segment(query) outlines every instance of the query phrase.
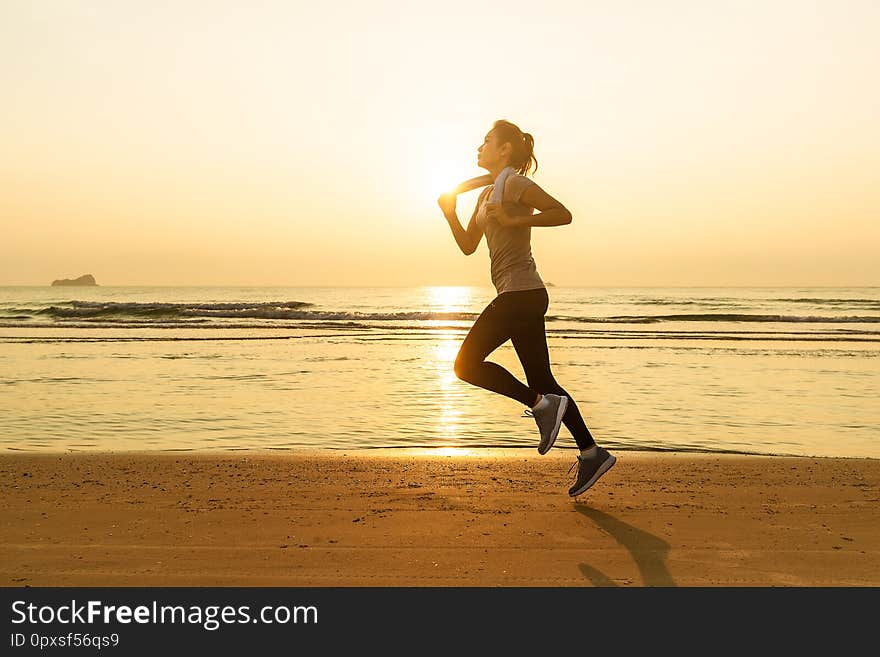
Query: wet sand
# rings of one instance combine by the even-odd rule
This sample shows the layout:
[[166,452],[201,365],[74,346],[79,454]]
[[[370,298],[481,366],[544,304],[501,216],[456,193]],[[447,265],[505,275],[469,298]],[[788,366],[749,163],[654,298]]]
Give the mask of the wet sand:
[[571,450],[556,450],[545,458],[526,450],[482,450],[448,456],[413,450],[389,451],[74,454],[1,454],[0,475],[0,585],[11,586],[880,586],[880,460],[800,458],[619,452],[617,465],[576,502],[567,496]]

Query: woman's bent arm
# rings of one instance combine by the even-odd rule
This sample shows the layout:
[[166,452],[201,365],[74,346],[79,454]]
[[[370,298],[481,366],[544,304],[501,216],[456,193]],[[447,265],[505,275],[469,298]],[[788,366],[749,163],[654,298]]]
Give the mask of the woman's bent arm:
[[517,217],[516,224],[527,226],[554,226],[570,224],[573,219],[570,211],[536,184],[527,187],[523,192],[520,198],[520,202],[539,211],[539,214]]
[[470,255],[475,252],[478,241],[473,240],[469,234],[469,230],[466,231],[461,225],[458,217],[455,211],[450,212],[452,213],[445,214],[445,216],[455,239],[462,252],[466,255]]
[[565,225],[570,224],[572,220],[572,215],[566,208],[561,207],[542,211],[538,214],[521,216],[516,218],[516,223],[523,226],[542,227],[547,227]]
[[[449,225],[458,246],[465,255],[470,255],[475,252],[482,237],[482,231],[476,220],[477,213],[480,206],[480,201],[484,196],[485,190],[478,200],[466,231],[461,225],[455,209],[455,202],[456,194],[452,192],[441,195],[438,202]],[[463,186],[469,183],[480,182],[484,178],[492,179],[489,175],[463,182]]]

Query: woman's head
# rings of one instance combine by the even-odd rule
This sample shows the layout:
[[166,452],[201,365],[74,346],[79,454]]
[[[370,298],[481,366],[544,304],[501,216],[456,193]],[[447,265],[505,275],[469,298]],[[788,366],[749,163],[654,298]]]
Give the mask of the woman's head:
[[500,169],[506,166],[512,166],[520,175],[528,175],[534,163],[534,172],[539,166],[534,155],[534,139],[532,135],[522,132],[516,125],[505,120],[497,120],[486,136],[484,142],[478,149],[478,165],[488,169],[495,167]]

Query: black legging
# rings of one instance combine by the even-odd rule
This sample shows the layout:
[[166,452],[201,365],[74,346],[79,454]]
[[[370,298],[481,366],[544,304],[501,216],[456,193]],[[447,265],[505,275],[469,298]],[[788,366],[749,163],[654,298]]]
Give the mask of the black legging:
[[[551,371],[545,331],[544,317],[550,301],[545,287],[531,290],[505,292],[497,296],[483,311],[474,323],[459,350],[454,367],[456,375],[461,379],[474,385],[499,393],[516,400],[530,408],[534,405],[538,393],[551,393],[568,397],[568,403],[563,422],[581,449],[589,448],[595,443],[573,399],[556,381]],[[500,365],[484,359],[509,338],[512,342],[528,380],[527,387]]]

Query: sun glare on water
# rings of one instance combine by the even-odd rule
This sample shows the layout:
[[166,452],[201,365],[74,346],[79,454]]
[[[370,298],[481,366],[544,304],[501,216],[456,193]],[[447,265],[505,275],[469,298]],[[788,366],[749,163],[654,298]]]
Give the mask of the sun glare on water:
[[440,312],[459,312],[467,309],[471,303],[472,290],[468,287],[464,286],[434,286],[426,288],[428,305],[432,310]]

